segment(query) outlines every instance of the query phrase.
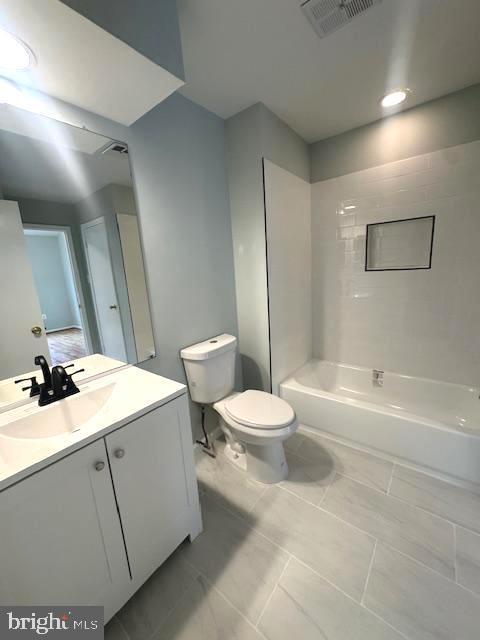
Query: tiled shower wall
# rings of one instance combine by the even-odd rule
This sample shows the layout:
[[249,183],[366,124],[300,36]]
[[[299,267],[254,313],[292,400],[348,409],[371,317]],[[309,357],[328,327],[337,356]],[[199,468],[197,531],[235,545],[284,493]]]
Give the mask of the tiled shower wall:
[[[396,162],[316,183],[312,187],[313,313],[313,347],[315,357],[424,377],[478,386],[480,382],[480,141],[471,143]],[[437,216],[431,270],[365,272],[366,224],[429,215]]]

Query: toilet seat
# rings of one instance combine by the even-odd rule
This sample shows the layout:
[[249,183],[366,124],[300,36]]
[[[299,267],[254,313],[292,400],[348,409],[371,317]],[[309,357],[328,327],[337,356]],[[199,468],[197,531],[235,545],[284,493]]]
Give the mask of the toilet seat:
[[295,421],[295,413],[288,403],[278,397],[266,392],[254,390],[248,390],[237,395],[225,403],[224,407],[225,411],[230,418],[240,425],[243,425],[251,429],[270,430],[281,429],[291,424]]

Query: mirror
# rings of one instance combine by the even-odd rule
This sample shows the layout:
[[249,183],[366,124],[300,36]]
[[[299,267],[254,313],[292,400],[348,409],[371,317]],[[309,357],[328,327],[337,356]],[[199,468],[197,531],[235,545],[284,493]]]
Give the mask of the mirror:
[[[96,357],[94,369],[144,361],[155,356],[155,349],[134,190],[132,182],[127,145],[83,129],[6,105],[0,105],[0,250],[1,296],[3,327],[0,340],[0,380],[6,380],[34,369],[34,355],[44,354],[52,366],[95,354],[101,354],[114,361]],[[11,385],[0,384],[0,404],[12,401]],[[25,397],[17,384],[13,400]]]

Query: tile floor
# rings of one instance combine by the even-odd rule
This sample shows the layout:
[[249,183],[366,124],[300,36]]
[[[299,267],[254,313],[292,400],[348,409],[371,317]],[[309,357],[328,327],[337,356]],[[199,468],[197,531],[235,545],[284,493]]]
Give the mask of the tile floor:
[[73,328],[60,331],[51,332],[47,334],[47,339],[50,352],[52,366],[63,363],[67,361],[86,356],[87,352],[82,330]]
[[291,476],[280,485],[267,487],[253,481],[219,454],[215,460],[200,452],[197,461],[205,531],[191,544],[184,542],[106,627],[106,640],[355,640],[478,640],[480,636],[480,495],[316,434],[302,430],[286,443]]

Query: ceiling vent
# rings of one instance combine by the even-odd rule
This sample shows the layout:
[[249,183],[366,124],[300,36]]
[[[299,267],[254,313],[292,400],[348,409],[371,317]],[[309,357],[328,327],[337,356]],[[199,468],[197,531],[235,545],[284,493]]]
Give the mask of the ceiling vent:
[[128,154],[128,147],[125,143],[119,142],[111,142],[106,145],[101,151],[102,154],[118,153],[121,154]]
[[369,9],[384,0],[308,0],[301,5],[303,12],[306,16],[318,35],[323,38],[349,23],[355,18]]

